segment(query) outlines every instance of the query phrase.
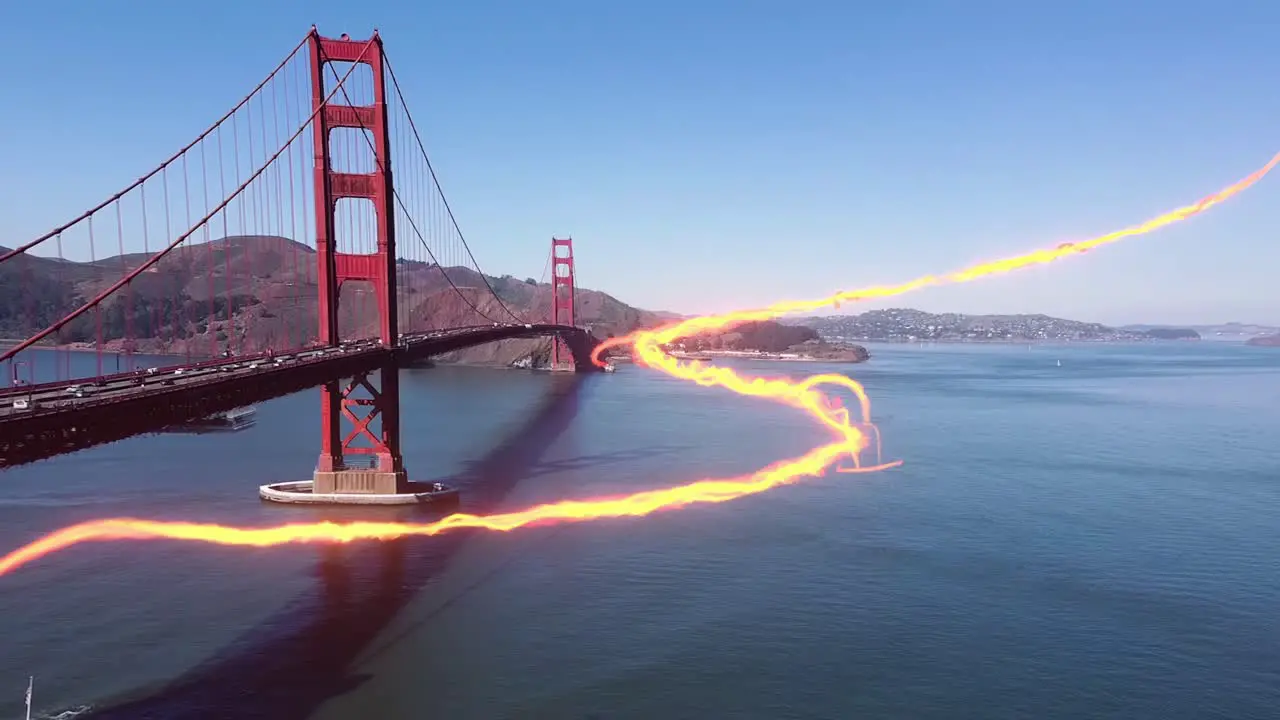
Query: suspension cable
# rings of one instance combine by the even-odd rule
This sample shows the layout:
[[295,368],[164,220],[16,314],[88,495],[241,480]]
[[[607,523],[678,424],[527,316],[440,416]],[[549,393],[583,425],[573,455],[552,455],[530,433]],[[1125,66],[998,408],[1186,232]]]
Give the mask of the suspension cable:
[[[10,359],[20,352],[44,339],[100,303],[122,287],[130,283],[138,276],[157,263],[185,241],[226,207],[268,168],[306,129],[338,89],[334,89],[281,147],[228,197],[211,210],[198,222],[166,247],[160,250],[92,299],[42,331],[20,343],[9,348],[0,354],[0,362]],[[339,82],[344,82],[374,43],[372,39],[362,48],[360,55]]]
[[292,60],[315,30],[314,25],[311,30],[279,64],[251,91],[230,110],[189,143],[157,166],[122,190],[68,222],[49,231],[36,239],[0,255],[0,264],[17,255],[25,253],[29,250],[86,219],[141,185],[165,169],[213,132],[245,105]]
[[[480,267],[471,250],[440,184],[436,173],[406,102],[393,69],[389,60],[384,52],[382,56],[396,93],[401,105],[404,109],[417,144],[439,194],[450,221],[458,235],[470,259],[478,270]],[[493,288],[484,272],[481,269],[480,274],[483,282],[505,312],[519,322],[526,322],[526,320],[515,314],[506,304]]]
[[[391,188],[393,198],[397,204],[404,212],[405,216],[418,239],[441,274],[449,285],[465,304],[477,314],[490,322],[496,323],[497,321],[478,308],[454,282],[437,258],[422,234],[407,206],[394,187]],[[372,141],[369,136],[372,132],[357,115],[357,121],[363,131],[361,135],[365,140],[379,169],[385,173],[386,169]],[[338,85],[348,106],[353,106],[352,100],[346,91],[345,86]],[[438,183],[436,183],[436,188],[447,209],[447,200],[444,199],[443,192]],[[490,291],[501,305],[501,300],[490,286]],[[336,79],[337,73],[332,65],[327,65]],[[476,263],[477,269],[483,280],[484,274]],[[406,116],[408,111],[403,102],[403,97],[401,97],[401,106],[405,108]],[[385,62],[385,52],[382,56]],[[487,279],[485,283],[488,288]],[[463,239],[464,248],[466,245]]]

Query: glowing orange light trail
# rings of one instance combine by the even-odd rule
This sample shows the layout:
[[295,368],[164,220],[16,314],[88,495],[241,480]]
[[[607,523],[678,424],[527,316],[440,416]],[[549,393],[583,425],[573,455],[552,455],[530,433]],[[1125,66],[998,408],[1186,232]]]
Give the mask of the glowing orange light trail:
[[[0,576],[61,550],[87,541],[173,539],[232,546],[266,547],[289,543],[342,542],[371,539],[386,540],[409,536],[429,536],[464,528],[480,528],[504,532],[536,524],[647,515],[663,509],[673,509],[695,504],[720,503],[764,491],[809,476],[820,475],[840,452],[827,447],[814,450],[792,461],[737,478],[700,481],[676,487],[647,491],[621,497],[562,501],[515,512],[481,516],[458,513],[433,523],[358,522],[344,523],[320,522],[260,528],[243,528],[211,524],[120,518],[89,521],[58,530],[0,558]],[[858,472],[873,472],[889,465],[859,468]]]
[[[768,319],[792,312],[816,309],[834,303],[896,296],[926,286],[969,281],[1051,261],[1134,236],[1145,234],[1205,211],[1255,184],[1280,162],[1279,153],[1264,166],[1238,182],[1197,202],[1125,229],[1088,240],[981,264],[943,276],[926,276],[907,283],[840,293],[822,300],[777,303],[764,309],[689,319],[654,331],[644,331],[610,341],[596,350],[595,361],[606,347],[632,343],[637,360],[672,376],[704,386],[719,386],[742,395],[769,399],[804,410],[833,432],[835,439],[800,456],[777,463],[749,475],[726,479],[705,480],[670,488],[645,491],[619,497],[555,502],[520,511],[483,516],[457,513],[434,523],[314,523],[250,529],[208,524],[156,521],[122,518],[91,521],[58,530],[0,558],[0,576],[66,547],[89,541],[163,538],[239,546],[266,546],[303,542],[347,542],[355,540],[435,535],[452,529],[473,528],[506,531],[537,524],[635,516],[696,504],[721,503],[822,474],[848,456],[854,464],[844,472],[873,472],[900,465],[900,461],[862,467],[861,454],[871,443],[863,428],[872,428],[869,399],[860,383],[840,374],[815,375],[799,382],[784,378],[742,377],[728,368],[680,361],[662,350],[662,346],[680,338],[752,320]],[[824,386],[841,387],[857,396],[861,420],[855,424],[837,399],[819,390]]]
[[1015,256],[977,264],[945,275],[926,275],[898,285],[874,286],[851,291],[843,291],[821,299],[800,301],[783,301],[763,308],[690,318],[653,330],[609,339],[597,348],[593,357],[599,362],[602,353],[609,348],[636,343],[641,338],[650,339],[659,344],[670,343],[677,339],[752,321],[766,320],[797,312],[812,311],[843,303],[895,297],[926,287],[967,282],[1032,266],[1047,264],[1061,258],[1082,253],[1129,238],[1146,234],[1198,215],[1246,190],[1258,182],[1280,163],[1279,152],[1263,166],[1236,182],[1196,202],[1165,213],[1141,223],[1083,241],[1064,243],[1050,249],[1041,249]]

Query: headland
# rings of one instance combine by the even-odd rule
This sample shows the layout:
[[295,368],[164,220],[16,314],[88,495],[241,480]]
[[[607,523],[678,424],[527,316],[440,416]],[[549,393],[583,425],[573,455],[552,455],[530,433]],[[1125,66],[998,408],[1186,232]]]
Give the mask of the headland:
[[859,363],[870,359],[870,352],[863,346],[846,342],[824,340],[814,328],[798,325],[789,325],[774,321],[755,321],[738,325],[724,332],[704,334],[681,339],[665,348],[672,356],[690,359],[728,357],[761,360],[816,362]]

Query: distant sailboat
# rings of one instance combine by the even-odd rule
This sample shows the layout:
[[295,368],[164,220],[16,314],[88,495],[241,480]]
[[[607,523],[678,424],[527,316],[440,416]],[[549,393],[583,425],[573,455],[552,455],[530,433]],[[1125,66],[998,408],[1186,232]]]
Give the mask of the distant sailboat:
[[25,699],[26,707],[26,720],[31,720],[31,714],[33,683],[34,677],[29,675],[29,685],[27,690]]
[[1061,363],[1060,359],[1056,361],[1056,365],[1059,367],[1061,367]]

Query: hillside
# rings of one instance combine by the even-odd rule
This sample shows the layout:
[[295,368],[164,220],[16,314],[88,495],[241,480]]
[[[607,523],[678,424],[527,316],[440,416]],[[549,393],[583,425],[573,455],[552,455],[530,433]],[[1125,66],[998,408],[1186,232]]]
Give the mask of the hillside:
[[[304,328],[306,338],[314,337],[317,324],[317,292],[314,250],[285,238],[272,236],[235,236],[176,251],[134,280],[130,298],[122,290],[102,305],[100,313],[88,312],[56,333],[56,344],[71,346],[95,341],[100,315],[103,337],[111,347],[123,348],[125,337],[136,337],[135,352],[206,355],[229,347],[249,349],[297,346]],[[148,257],[137,254],[81,263],[29,256],[18,257],[0,265],[0,338],[24,338],[58,320]],[[485,277],[465,267],[442,268],[424,263],[401,260],[401,323],[416,328],[440,328],[491,322],[513,322],[485,286]],[[657,324],[662,316],[629,306],[597,290],[577,289],[577,322],[603,337]],[[505,304],[524,321],[545,322],[550,320],[551,292],[549,284],[505,276],[486,278]],[[339,323],[340,333],[347,337],[371,336],[375,327],[372,295],[358,283],[344,287]],[[506,364],[549,347],[549,340],[512,340],[450,354],[441,361]],[[480,310],[479,314],[450,286],[449,280]]]
[[[1236,322],[1214,325],[1192,325],[1186,327],[1197,332],[1205,340],[1241,341],[1260,336],[1280,334],[1280,327]],[[1149,331],[1169,328],[1171,326],[1155,325],[1127,325],[1120,328],[1122,330],[1132,330]]]
[[843,343],[831,343],[820,338],[817,331],[807,326],[789,325],[773,321],[746,322],[722,333],[711,333],[684,338],[673,344],[670,349],[682,352],[715,354],[726,350],[731,353],[748,352],[778,356],[797,355],[807,358],[843,362],[861,362],[869,359],[869,352],[862,346]]
[[1246,345],[1265,347],[1280,347],[1280,334],[1270,335],[1254,337],[1246,341]]
[[1045,342],[1091,341],[1096,342],[1129,342],[1163,340],[1200,340],[1200,335],[1194,329],[1162,327],[1141,330],[1109,327],[1098,323],[1089,323],[1041,315],[969,315],[954,313],[935,314],[911,309],[886,309],[859,314],[792,319],[787,322],[814,328],[822,338],[890,342]]
[[818,333],[810,327],[785,325],[774,321],[759,321],[740,324],[725,332],[699,335],[682,339],[676,344],[691,352],[714,350],[753,351],[772,353],[784,352],[793,346],[818,339]]

